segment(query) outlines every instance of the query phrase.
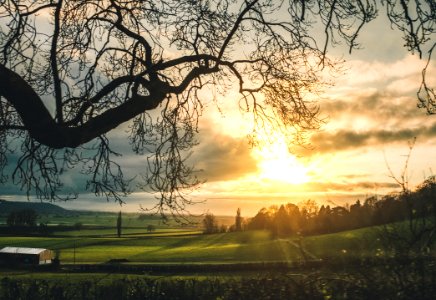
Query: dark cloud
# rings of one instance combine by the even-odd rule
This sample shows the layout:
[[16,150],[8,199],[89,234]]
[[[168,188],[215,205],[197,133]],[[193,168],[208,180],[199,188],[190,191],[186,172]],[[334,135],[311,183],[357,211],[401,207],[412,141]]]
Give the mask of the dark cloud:
[[390,182],[379,182],[363,181],[358,182],[312,182],[306,183],[306,186],[310,192],[357,192],[363,190],[390,189],[394,189],[398,188],[398,184]]
[[412,97],[402,97],[386,92],[375,92],[368,95],[350,95],[349,97],[353,99],[353,101],[346,99],[340,99],[321,102],[321,113],[328,116],[331,121],[338,119],[346,115],[366,117],[375,121],[394,121],[403,122],[417,118],[421,118],[425,117],[425,112],[421,109],[417,108],[416,98]]
[[[412,96],[400,96],[395,94],[395,92],[377,91],[370,94],[361,94],[358,91],[349,93],[349,99],[344,98],[325,101],[321,103],[321,113],[328,116],[328,121],[332,123],[338,122],[340,129],[333,131],[322,131],[313,134],[309,141],[312,146],[312,149],[298,149],[296,154],[303,156],[309,156],[320,153],[326,153],[399,142],[409,141],[415,137],[422,141],[436,138],[436,124],[435,119],[426,115],[424,111],[418,108],[416,104],[416,98]],[[354,119],[361,120],[369,124],[366,128],[355,130],[352,123]],[[348,128],[341,123],[344,121],[350,126]]]
[[238,178],[249,173],[255,172],[257,168],[256,160],[251,155],[250,149],[247,140],[243,138],[236,138],[212,132],[210,129],[206,129],[200,133],[200,145],[195,148],[192,157],[192,159],[197,169],[201,169],[202,171],[199,176],[209,181],[214,181],[229,180]]
[[[191,154],[187,164],[193,165],[195,170],[199,171],[196,175],[200,178],[209,182],[235,179],[252,172],[257,171],[256,160],[252,157],[248,142],[245,138],[236,138],[216,132],[214,127],[207,121],[203,121],[197,138],[200,143],[192,149],[193,153]],[[152,154],[147,152],[145,156],[139,156],[133,153],[125,137],[121,136],[114,136],[111,141],[117,151],[124,155],[116,160],[123,166],[123,170],[126,175],[131,177],[146,172],[146,156]]]
[[351,179],[366,178],[371,175],[369,174],[346,174],[341,176],[347,179]]
[[373,146],[390,143],[409,141],[416,137],[419,139],[427,139],[425,140],[436,138],[436,121],[434,124],[428,127],[426,126],[394,130],[373,129],[366,131],[341,130],[334,132],[320,132],[316,133],[311,137],[310,142],[313,147],[312,149],[300,149],[297,154],[304,156],[308,156],[320,153],[325,153],[356,149],[369,146]]

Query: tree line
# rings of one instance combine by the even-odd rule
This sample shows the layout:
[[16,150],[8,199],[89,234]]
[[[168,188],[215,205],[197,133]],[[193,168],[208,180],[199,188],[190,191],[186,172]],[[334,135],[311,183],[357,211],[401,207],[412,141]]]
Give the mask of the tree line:
[[376,225],[387,224],[407,220],[417,219],[426,220],[434,226],[436,219],[436,176],[431,176],[417,187],[416,191],[405,191],[395,194],[390,194],[380,197],[375,196],[369,197],[362,201],[358,200],[352,205],[330,207],[330,205],[326,205],[318,206],[316,202],[312,200],[306,200],[298,205],[291,203],[263,208],[252,218],[247,221],[245,228],[248,230],[270,230],[274,236],[283,236],[297,234],[301,234],[305,235],[330,233]]
[[35,227],[36,225],[36,221],[38,216],[35,210],[31,209],[23,209],[21,210],[13,211],[9,213],[6,220],[6,224],[10,227],[21,227],[25,226],[30,227]]
[[210,212],[206,213],[202,221],[203,229],[203,233],[207,234],[218,233],[241,231],[243,230],[245,225],[246,225],[245,221],[241,214],[241,210],[239,207],[236,212],[235,221],[235,223],[230,226],[227,226],[223,224],[219,225],[219,224],[215,216],[211,213]]

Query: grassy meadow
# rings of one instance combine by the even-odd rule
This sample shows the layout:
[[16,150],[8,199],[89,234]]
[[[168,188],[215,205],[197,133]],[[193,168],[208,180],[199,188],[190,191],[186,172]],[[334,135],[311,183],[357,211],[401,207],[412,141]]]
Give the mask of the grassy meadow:
[[[270,231],[258,230],[204,234],[199,226],[193,225],[189,227],[174,224],[164,224],[158,219],[151,218],[139,219],[137,215],[123,216],[122,236],[117,238],[115,224],[116,214],[78,214],[73,218],[69,216],[57,216],[47,225],[52,229],[49,234],[6,234],[0,237],[0,248],[7,246],[49,248],[55,251],[60,259],[60,267],[52,269],[16,268],[0,268],[0,299],[291,299],[431,299],[435,291],[436,270],[433,259],[404,262],[389,256],[380,237],[380,227],[370,227],[324,235],[274,237]],[[147,225],[154,225],[154,231],[147,231]],[[221,218],[231,223],[235,218]],[[75,228],[79,221],[82,227]]]
[[[377,251],[376,242],[371,237],[372,233],[371,229],[362,229],[326,235],[303,237],[293,237],[273,239],[268,231],[229,232],[205,235],[197,229],[169,228],[159,228],[150,233],[143,229],[135,228],[125,228],[121,237],[116,237],[115,229],[103,228],[101,229],[89,229],[55,232],[50,236],[14,236],[0,237],[0,247],[10,246],[48,248],[58,252],[62,264],[83,263],[103,263],[111,260],[122,259],[132,263],[227,263],[250,262],[299,262],[305,259],[315,260],[330,257],[360,257],[364,255],[375,255]],[[362,248],[362,242],[367,244]],[[369,242],[374,245],[368,247]]]

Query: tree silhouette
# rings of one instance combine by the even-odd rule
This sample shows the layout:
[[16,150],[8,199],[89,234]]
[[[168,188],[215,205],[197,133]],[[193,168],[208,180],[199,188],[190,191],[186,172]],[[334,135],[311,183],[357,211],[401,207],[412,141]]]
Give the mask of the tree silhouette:
[[299,206],[289,203],[278,208],[274,205],[268,208],[263,208],[253,217],[248,219],[246,229],[251,230],[269,230],[273,237],[288,236],[295,234],[301,234],[305,235],[330,233],[377,225],[374,232],[382,239],[385,246],[400,254],[426,252],[434,244],[436,237],[436,176],[430,176],[413,191],[409,190],[393,193],[378,197],[372,196],[364,200],[364,205],[359,199],[348,207],[336,206],[331,208],[329,205],[318,208],[312,200],[302,201]]
[[23,226],[30,227],[34,227],[36,226],[36,222],[38,215],[33,209],[21,209],[23,210],[13,211],[8,214],[7,218],[6,223],[9,227],[19,227]]
[[235,231],[242,231],[242,222],[241,209],[239,208],[238,207],[235,219]]
[[203,225],[203,232],[206,234],[217,233],[218,231],[218,224],[215,216],[211,213],[207,213],[204,217],[202,221]]
[[154,225],[149,224],[148,226],[147,224],[146,230],[147,228],[147,232],[150,232],[148,233],[155,231],[156,229]]
[[121,237],[122,231],[122,218],[121,211],[119,211],[119,213],[117,217],[117,224],[116,222],[117,228],[117,236],[120,237]]
[[[328,47],[343,41],[351,51],[359,46],[357,38],[364,25],[377,17],[379,9],[385,11],[393,27],[402,32],[408,50],[430,60],[435,43],[430,37],[435,31],[435,4],[433,0],[405,1],[401,0],[377,1],[295,0],[289,1],[253,0],[236,1],[222,0],[105,1],[89,0],[6,0],[0,2],[0,178],[3,183],[10,180],[29,193],[35,194],[41,199],[63,199],[77,195],[65,195],[62,189],[62,173],[71,168],[79,168],[88,178],[86,189],[96,194],[122,202],[121,196],[129,193],[129,184],[115,158],[119,154],[113,151],[107,133],[128,121],[129,141],[135,153],[149,156],[141,188],[157,192],[157,210],[179,212],[191,201],[185,194],[200,183],[186,160],[197,141],[198,120],[206,103],[212,100],[220,107],[220,97],[210,95],[238,91],[241,110],[253,115],[252,143],[261,130],[281,130],[288,138],[290,143],[304,143],[304,131],[319,128],[318,107],[305,96],[320,89],[322,68],[335,68],[335,62],[327,57]],[[418,94],[421,106],[434,114],[436,105],[433,88],[426,84],[424,68],[422,84]],[[314,35],[315,23],[323,28],[323,38]],[[19,158],[7,160],[9,151],[15,151]],[[7,168],[8,164],[13,165],[13,171]]]

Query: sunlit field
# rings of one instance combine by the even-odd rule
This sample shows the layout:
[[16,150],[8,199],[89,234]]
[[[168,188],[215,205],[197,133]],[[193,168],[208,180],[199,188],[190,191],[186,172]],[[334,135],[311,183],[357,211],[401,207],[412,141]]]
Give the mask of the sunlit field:
[[[125,229],[126,235],[111,237],[110,229],[89,229],[68,232],[55,232],[49,237],[13,237],[0,237],[0,246],[46,247],[58,251],[61,264],[57,269],[2,268],[0,272],[0,299],[19,299],[33,295],[37,299],[48,297],[72,299],[87,299],[91,297],[110,299],[134,298],[149,299],[230,299],[250,298],[255,299],[355,299],[387,299],[398,292],[397,280],[401,279],[404,266],[384,253],[382,244],[377,237],[381,226],[360,229],[330,234],[301,237],[272,238],[270,231],[254,231],[208,234],[186,229],[158,229],[152,233],[137,229]],[[414,295],[420,293],[419,299],[431,299],[432,283],[421,272],[431,272],[433,260],[421,265],[418,259],[411,267],[407,265],[407,285],[401,288]],[[427,289],[417,290],[420,284],[429,284]],[[411,299],[408,295],[400,299]]]
[[[270,230],[229,231],[206,234],[200,220],[186,225],[170,222],[166,224],[151,215],[125,214],[121,233],[118,238],[115,220],[118,214],[80,212],[73,219],[69,216],[41,216],[39,220],[51,219],[46,232],[32,231],[20,232],[3,225],[0,240],[0,249],[7,246],[45,248],[53,250],[59,260],[59,264],[38,267],[26,266],[13,267],[4,265],[0,269],[0,299],[70,299],[122,299],[138,297],[142,299],[278,299],[374,299],[380,298],[387,299],[401,291],[408,294],[403,299],[410,299],[410,295],[419,295],[419,299],[430,299],[433,292],[434,254],[434,245],[430,245],[427,252],[411,260],[397,257],[386,242],[380,233],[406,229],[409,223],[405,221],[326,234],[298,234],[278,235]],[[236,217],[217,217],[221,223],[233,225]],[[404,281],[404,285],[399,289],[398,280]],[[426,289],[417,289],[424,284]]]
[[[0,237],[0,247],[9,246],[25,247],[48,248],[58,252],[62,264],[85,263],[102,263],[112,260],[122,259],[130,263],[186,263],[190,262],[203,263],[272,262],[288,262],[295,263],[304,261],[302,251],[306,252],[310,260],[316,260],[328,257],[360,257],[364,255],[375,255],[377,251],[377,243],[371,240],[372,228],[327,235],[305,237],[307,238],[295,237],[272,239],[269,231],[252,231],[204,235],[199,231],[180,229],[167,230],[163,229],[150,233],[136,229],[126,230],[126,235],[118,238],[109,229],[74,231],[70,232],[66,235],[47,237]],[[371,248],[367,248],[368,244],[372,244]]]

